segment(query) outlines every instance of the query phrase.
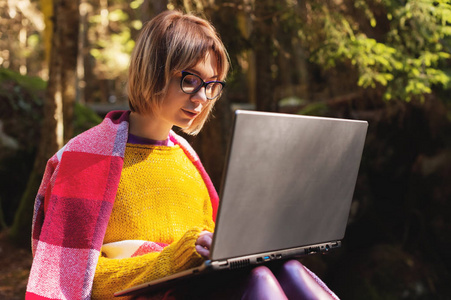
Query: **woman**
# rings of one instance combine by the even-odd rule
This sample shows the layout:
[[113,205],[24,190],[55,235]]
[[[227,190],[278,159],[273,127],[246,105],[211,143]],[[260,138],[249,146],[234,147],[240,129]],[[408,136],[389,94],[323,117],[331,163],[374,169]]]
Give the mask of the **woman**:
[[[154,279],[163,277],[200,264],[204,258],[208,258],[218,201],[217,194],[197,155],[187,142],[172,131],[173,125],[182,128],[186,133],[195,134],[200,131],[222,91],[229,66],[226,50],[211,24],[197,17],[168,10],[154,18],[142,30],[131,58],[128,87],[130,111],[110,112],[101,124],[74,138],[49,160],[36,200],[33,224],[33,252],[34,258],[27,289],[27,299],[110,299],[116,291]],[[292,286],[304,291],[300,280],[293,280],[293,274],[311,274],[296,261],[284,265],[278,276],[288,285],[284,286],[267,267],[256,268],[236,285],[236,295],[256,299],[274,292],[283,299]],[[317,284],[317,277],[308,275],[308,279],[327,297],[335,296],[327,288]],[[159,296],[168,298],[185,292],[175,288]]]

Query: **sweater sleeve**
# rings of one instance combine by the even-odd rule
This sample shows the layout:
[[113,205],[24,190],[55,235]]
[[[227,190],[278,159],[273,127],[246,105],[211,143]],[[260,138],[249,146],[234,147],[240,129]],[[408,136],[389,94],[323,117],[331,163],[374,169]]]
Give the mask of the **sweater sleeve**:
[[201,231],[201,228],[194,228],[187,231],[181,239],[164,248],[162,252],[155,252],[146,254],[141,256],[118,259],[112,259],[101,256],[98,262],[94,278],[92,299],[113,299],[113,293],[152,280],[164,277],[175,273],[201,264],[203,259],[197,252],[195,248],[195,243]]

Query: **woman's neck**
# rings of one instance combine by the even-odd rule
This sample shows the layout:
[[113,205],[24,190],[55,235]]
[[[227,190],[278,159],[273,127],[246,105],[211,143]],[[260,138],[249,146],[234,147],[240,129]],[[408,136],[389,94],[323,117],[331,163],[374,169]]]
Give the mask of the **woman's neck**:
[[134,112],[130,112],[130,123],[129,132],[136,136],[158,141],[162,141],[167,139],[172,126],[163,122],[157,118],[150,114],[141,114]]

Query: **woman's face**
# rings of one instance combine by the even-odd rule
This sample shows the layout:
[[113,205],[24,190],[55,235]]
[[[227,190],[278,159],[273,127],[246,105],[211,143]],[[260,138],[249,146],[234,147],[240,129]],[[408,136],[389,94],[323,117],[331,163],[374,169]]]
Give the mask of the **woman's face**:
[[[208,105],[209,100],[206,97],[205,88],[202,88],[194,94],[187,94],[182,91],[180,86],[180,82],[182,74],[180,72],[171,79],[169,84],[167,93],[163,100],[162,100],[158,115],[159,121],[171,128],[175,126],[182,128],[186,128],[190,126],[196,118]],[[184,70],[197,75],[206,82],[216,80],[218,79],[216,60],[213,53],[211,51],[206,54],[205,59],[200,61],[198,64],[191,68]]]

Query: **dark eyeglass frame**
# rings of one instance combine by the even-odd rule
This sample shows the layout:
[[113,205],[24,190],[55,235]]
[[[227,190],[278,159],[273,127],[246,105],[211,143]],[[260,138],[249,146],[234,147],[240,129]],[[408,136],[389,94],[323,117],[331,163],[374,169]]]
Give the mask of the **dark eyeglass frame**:
[[[222,92],[226,85],[226,83],[222,81],[208,81],[206,82],[201,78],[197,75],[189,72],[187,71],[181,71],[182,75],[180,82],[180,87],[183,92],[187,94],[194,94],[198,92],[201,88],[205,87],[206,90],[209,84],[219,84],[221,85],[221,89],[217,95],[213,97],[208,97],[207,92],[205,97],[209,100],[213,100],[220,96]],[[189,75],[197,77],[200,81],[202,83],[191,92],[186,92],[183,88],[183,82],[186,76],[188,76]]]

